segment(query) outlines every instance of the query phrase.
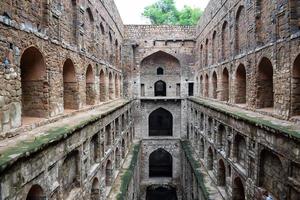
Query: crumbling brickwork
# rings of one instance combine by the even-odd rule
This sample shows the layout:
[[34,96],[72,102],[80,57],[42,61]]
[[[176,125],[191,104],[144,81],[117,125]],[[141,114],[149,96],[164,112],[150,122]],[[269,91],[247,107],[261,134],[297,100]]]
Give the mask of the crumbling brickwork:
[[15,1],[3,0],[0,4],[0,166],[0,199],[52,200],[69,199],[137,200],[167,198],[187,200],[205,199],[264,200],[269,193],[274,199],[287,200],[298,200],[300,195],[300,129],[299,125],[300,105],[300,61],[299,36],[300,5],[298,0],[252,0],[248,1],[234,0],[211,0],[196,27],[184,26],[124,25],[113,0],[67,0]]

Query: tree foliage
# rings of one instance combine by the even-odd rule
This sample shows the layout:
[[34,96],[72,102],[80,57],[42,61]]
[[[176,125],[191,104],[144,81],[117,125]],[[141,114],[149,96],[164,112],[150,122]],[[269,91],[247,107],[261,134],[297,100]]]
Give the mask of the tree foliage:
[[198,8],[193,8],[189,6],[183,6],[185,7],[181,10],[177,10],[174,0],[159,0],[159,1],[149,6],[145,7],[144,11],[142,15],[149,19],[151,22],[151,24],[158,25],[166,24],[169,25],[196,25],[199,19],[202,14],[202,11]]

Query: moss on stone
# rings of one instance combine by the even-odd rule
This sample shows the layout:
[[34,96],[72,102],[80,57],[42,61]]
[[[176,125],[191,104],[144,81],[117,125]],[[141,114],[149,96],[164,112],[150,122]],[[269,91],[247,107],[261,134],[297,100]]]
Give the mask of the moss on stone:
[[288,126],[284,126],[277,124],[272,123],[271,121],[267,120],[262,117],[253,117],[246,114],[242,112],[233,112],[221,105],[219,105],[211,104],[206,101],[196,98],[188,98],[192,101],[199,104],[222,113],[224,113],[238,120],[246,121],[247,122],[253,125],[260,127],[269,131],[278,132],[284,133],[290,137],[294,137],[298,139],[300,139],[300,131],[295,129],[292,125]]
[[184,153],[187,159],[190,164],[196,178],[198,185],[202,192],[204,198],[208,200],[209,198],[209,193],[204,183],[203,176],[200,170],[200,165],[195,159],[193,156],[193,151],[192,153],[190,142],[188,141],[181,141],[181,145]]
[[97,121],[113,112],[118,109],[130,103],[130,101],[126,101],[118,106],[114,107],[106,112],[98,115],[92,115],[85,120],[79,121],[76,125],[72,126],[65,125],[63,126],[57,127],[50,129],[43,134],[39,136],[23,141],[18,142],[14,147],[10,147],[3,151],[0,155],[0,172],[4,171],[7,167],[11,165],[19,159],[23,157],[27,157],[34,153],[35,153],[49,146],[53,143],[60,141],[63,138],[65,138],[73,134],[74,132],[83,128],[89,124]]
[[133,177],[135,168],[137,164],[139,152],[140,150],[141,143],[137,143],[139,144],[135,144],[132,151],[132,158],[129,166],[126,170],[121,178],[121,182],[120,191],[118,195],[117,196],[117,200],[125,200],[128,195],[128,188],[131,181]]

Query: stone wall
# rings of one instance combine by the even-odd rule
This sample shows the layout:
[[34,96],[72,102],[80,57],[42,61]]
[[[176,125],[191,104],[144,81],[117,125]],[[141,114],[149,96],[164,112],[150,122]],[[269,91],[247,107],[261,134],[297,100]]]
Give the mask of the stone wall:
[[[171,87],[173,91],[169,96],[176,96],[175,92],[176,84],[180,84],[180,96],[186,96],[187,94],[188,82],[194,82],[190,78],[192,75],[194,63],[194,36],[195,30],[193,27],[183,26],[162,26],[140,25],[127,25],[125,28],[125,37],[124,44],[130,49],[126,50],[133,56],[133,64],[132,60],[124,61],[124,65],[131,66],[132,67],[126,69],[126,74],[130,73],[131,83],[132,97],[141,97],[141,84],[145,84],[145,88],[153,87],[152,78],[156,77],[156,71],[158,63],[153,63],[151,68],[152,76],[143,78],[144,70],[143,62],[148,60],[157,53],[167,54],[171,58],[176,59],[180,64],[180,72],[178,68],[174,72],[177,76],[169,78],[166,73],[166,84]],[[151,97],[152,93],[150,93]]]
[[[272,194],[276,199],[286,199],[295,200],[300,191],[298,189],[300,184],[299,180],[296,180],[299,168],[293,166],[299,166],[300,161],[299,152],[299,133],[292,134],[290,129],[287,129],[286,121],[269,118],[264,119],[265,116],[252,112],[236,108],[233,110],[228,106],[203,100],[191,99],[188,103],[189,116],[188,117],[188,138],[193,147],[202,166],[208,173],[211,179],[218,188],[219,192],[225,199],[236,198],[243,193],[245,199],[261,199],[264,189]],[[294,127],[290,123],[288,127]]]
[[[30,193],[32,188],[41,188],[42,194],[38,195],[37,190],[33,191],[34,195],[48,199],[106,199],[110,191],[112,185],[123,163],[132,143],[134,136],[134,124],[132,116],[132,103],[126,103],[118,107],[111,106],[103,113],[99,113],[99,119],[95,120],[95,116],[84,119],[84,123],[81,121],[77,121],[68,127],[57,127],[47,130],[52,138],[56,134],[63,137],[48,141],[47,138],[41,139],[38,135],[35,140],[42,143],[36,144],[35,142],[23,141],[25,145],[37,145],[33,152],[28,151],[23,154],[19,154],[15,159],[9,159],[6,164],[2,162],[7,152],[2,152],[4,155],[0,157],[1,163],[1,173],[0,177],[1,199],[26,199]],[[112,140],[110,145],[106,147],[107,139],[105,132],[107,126],[111,127],[111,136]],[[14,146],[12,151],[18,152],[23,150],[21,146]]]
[[[25,0],[14,2],[6,0],[0,2],[0,57],[1,67],[0,79],[3,86],[0,91],[1,104],[0,109],[0,132],[6,132],[21,126],[23,117],[37,117],[50,118],[64,113],[63,77],[64,71],[63,66],[67,60],[73,68],[73,81],[77,84],[76,91],[72,90],[67,91],[74,94],[72,106],[66,108],[79,109],[92,102],[86,102],[86,72],[89,64],[92,68],[92,74],[94,78],[95,98],[93,104],[100,104],[100,89],[102,84],[99,79],[101,70],[105,75],[106,95],[109,94],[107,79],[110,74],[118,80],[121,93],[122,93],[121,50],[124,34],[124,27],[114,3],[106,1],[63,1],[37,1],[29,2]],[[41,83],[38,88],[29,85],[24,81],[37,81]]]
[[[291,85],[291,81],[296,77],[299,66],[296,61],[299,54],[299,30],[292,19],[295,15],[298,5],[287,1],[250,1],[228,0],[224,1],[212,0],[208,5],[198,24],[196,31],[196,38],[197,42],[195,50],[196,62],[197,70],[195,76],[195,81],[197,84],[198,95],[227,102],[231,104],[246,104],[242,106],[277,117],[286,119],[298,115],[297,93],[296,88]],[[238,87],[245,82],[247,87],[241,91]],[[216,75],[216,84],[213,76],[214,72]],[[241,96],[247,100],[240,101]],[[269,72],[261,69],[268,68]],[[239,77],[245,76],[244,80]],[[290,100],[294,98],[294,102]]]

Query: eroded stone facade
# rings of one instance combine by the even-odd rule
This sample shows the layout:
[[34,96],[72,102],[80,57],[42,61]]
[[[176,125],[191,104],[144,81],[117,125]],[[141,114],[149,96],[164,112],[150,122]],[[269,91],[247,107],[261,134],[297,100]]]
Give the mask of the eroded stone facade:
[[5,0],[0,3],[0,122],[0,200],[19,199],[72,199],[149,200],[163,198],[186,200],[202,199],[263,200],[268,194],[279,200],[298,200],[300,195],[300,166],[299,87],[300,67],[299,32],[300,6],[297,0],[255,1],[225,0],[211,0],[196,27],[180,26],[124,25],[113,0],[27,1],[11,1]]

